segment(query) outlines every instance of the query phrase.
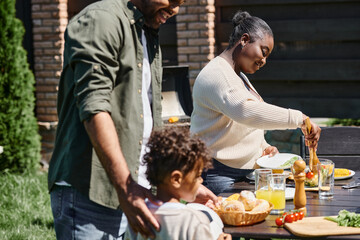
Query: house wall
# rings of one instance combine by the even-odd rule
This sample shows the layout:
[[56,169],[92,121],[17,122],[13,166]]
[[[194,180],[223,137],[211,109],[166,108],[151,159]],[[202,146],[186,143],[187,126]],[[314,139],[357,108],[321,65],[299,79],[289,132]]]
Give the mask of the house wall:
[[232,30],[231,17],[239,8],[265,20],[273,30],[275,45],[266,65],[260,71],[248,76],[257,90],[266,102],[288,108],[299,109],[311,117],[350,118],[360,118],[360,1],[355,0],[226,0],[217,0],[216,5],[216,38],[219,52],[227,45],[228,37]]
[[36,83],[36,114],[39,124],[40,135],[42,136],[42,156],[44,161],[49,161],[54,145],[54,138],[58,119],[57,114],[56,105],[58,85],[62,66],[62,58],[64,43],[64,33],[68,20],[67,6],[68,0],[31,0],[31,7],[33,42],[34,72]]
[[[197,0],[186,0],[178,15],[160,29],[160,40],[163,47],[164,65],[188,65],[191,86],[201,69],[225,48],[231,29],[230,20],[235,11],[241,8],[267,21],[274,31],[276,46],[267,64],[262,70],[250,77],[257,89],[267,102],[302,110],[310,116],[325,117],[360,118],[360,77],[360,14],[360,4],[358,0]],[[49,161],[52,152],[57,122],[56,102],[57,90],[62,63],[62,55],[64,43],[63,35],[69,18],[86,5],[97,0],[31,0],[31,9],[33,40],[34,73],[36,80],[36,114],[38,118],[42,140],[42,152],[44,160]]]
[[[34,73],[36,80],[36,114],[39,122],[40,132],[42,139],[42,152],[43,160],[48,162],[51,157],[57,124],[57,118],[56,103],[59,78],[61,73],[64,42],[63,36],[69,19],[87,5],[97,0],[72,1],[64,0],[31,0],[31,8],[33,39]],[[176,19],[171,19],[160,31],[160,40],[163,49],[164,65],[189,65],[190,82],[193,82],[200,69],[210,60],[214,57],[215,47],[215,42],[214,23],[215,15],[214,0],[187,0]]]
[[179,65],[189,65],[189,72],[190,84],[193,85],[196,77],[200,71],[210,60],[214,58],[215,50],[215,0],[187,0],[181,8],[179,13],[176,18],[177,20],[177,35],[178,57]]

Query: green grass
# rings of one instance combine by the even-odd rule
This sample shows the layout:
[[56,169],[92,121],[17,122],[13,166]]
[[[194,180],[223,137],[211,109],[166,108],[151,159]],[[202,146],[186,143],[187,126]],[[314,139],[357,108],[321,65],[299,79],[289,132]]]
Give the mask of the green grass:
[[[39,172],[35,174],[25,173],[27,174],[11,174],[6,172],[4,173],[0,173],[0,240],[56,240],[53,224],[53,219],[50,204],[50,196],[47,190],[47,172]],[[232,238],[235,240],[239,238]],[[244,240],[244,238],[239,239]]]
[[53,219],[50,204],[50,196],[47,190],[47,173],[45,172],[19,174],[12,174],[4,172],[6,173],[0,173],[0,239],[3,240],[40,240],[56,239],[53,224]]

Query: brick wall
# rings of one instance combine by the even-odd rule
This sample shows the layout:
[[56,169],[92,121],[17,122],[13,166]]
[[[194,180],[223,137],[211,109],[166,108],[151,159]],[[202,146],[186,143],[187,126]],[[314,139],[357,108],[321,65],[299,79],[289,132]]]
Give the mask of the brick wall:
[[57,97],[57,89],[62,66],[62,57],[64,42],[63,35],[68,21],[67,6],[67,0],[31,0],[32,8],[33,38],[34,60],[34,72],[36,80],[36,113],[39,123],[40,133],[42,137],[42,152],[43,160],[49,161],[52,151],[54,143],[54,134],[56,129],[57,123],[56,101]]
[[190,84],[192,86],[196,77],[200,71],[210,60],[214,58],[215,48],[215,9],[214,0],[187,0],[181,8],[177,17],[177,34],[178,56],[178,61],[179,65],[189,65],[189,70]]
[[[42,137],[42,157],[47,163],[50,159],[54,145],[54,139],[58,120],[56,109],[57,90],[62,67],[62,58],[64,42],[63,36],[68,20],[68,0],[31,0],[32,8],[33,33],[34,49],[34,72],[36,80],[36,114],[39,122],[40,134]],[[189,65],[190,84],[192,85],[196,77],[202,68],[214,57],[215,49],[215,35],[214,31],[215,25],[215,11],[214,0],[187,0],[184,6],[180,7],[180,11],[177,17],[177,29],[178,61],[179,65]]]

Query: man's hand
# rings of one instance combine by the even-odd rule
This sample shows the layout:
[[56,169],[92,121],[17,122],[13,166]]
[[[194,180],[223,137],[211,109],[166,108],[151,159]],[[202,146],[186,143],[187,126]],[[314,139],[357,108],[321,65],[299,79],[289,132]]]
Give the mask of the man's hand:
[[269,157],[271,157],[280,152],[278,150],[275,146],[270,146],[268,147],[263,151],[262,156],[269,155]]
[[146,205],[145,200],[147,198],[152,202],[156,203],[160,205],[161,203],[152,195],[151,191],[141,186],[134,181],[130,178],[127,185],[126,192],[122,192],[118,193],[121,208],[126,215],[129,224],[135,233],[139,233],[146,238],[155,238],[155,232],[152,230],[160,231],[160,226],[158,222],[154,216],[150,211]]
[[153,230],[154,229],[158,231],[160,227],[157,221],[145,204],[145,198],[155,201],[153,196],[149,190],[144,188],[139,185],[132,179],[124,156],[123,156],[114,124],[109,113],[105,112],[100,112],[84,122],[85,128],[91,140],[93,146],[101,162],[117,192],[121,208],[127,217],[130,225],[135,232],[137,232],[146,237],[155,237]]

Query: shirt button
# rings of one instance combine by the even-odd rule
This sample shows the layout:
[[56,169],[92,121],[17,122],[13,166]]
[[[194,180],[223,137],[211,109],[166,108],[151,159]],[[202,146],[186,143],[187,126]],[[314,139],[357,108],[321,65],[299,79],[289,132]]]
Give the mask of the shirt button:
[[143,19],[139,19],[140,22],[143,22]]
[[135,170],[135,174],[138,174],[138,170]]
[[130,21],[131,24],[134,24],[135,22],[134,18],[133,20],[132,18]]
[[141,93],[141,89],[138,89],[138,93]]
[[138,67],[141,68],[142,67],[142,63],[138,63]]
[[143,118],[143,114],[140,114],[140,118]]
[[139,143],[139,145],[142,145],[142,140],[140,140]]

